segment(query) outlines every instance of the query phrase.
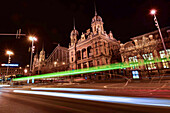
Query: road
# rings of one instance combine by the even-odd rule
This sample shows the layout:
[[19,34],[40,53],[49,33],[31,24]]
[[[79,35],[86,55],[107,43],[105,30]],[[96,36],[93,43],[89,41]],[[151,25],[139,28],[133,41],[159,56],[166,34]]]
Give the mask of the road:
[[[139,103],[135,102],[135,98],[118,96],[114,96],[110,94],[107,90],[99,89],[89,90],[85,90],[81,88],[74,90],[71,88],[67,88],[45,89],[35,89],[25,88],[15,89],[5,88],[1,88],[0,91],[0,113],[161,113],[159,112],[165,113],[169,113],[170,109],[170,100],[168,99],[163,99],[163,101],[159,103],[156,102],[160,100],[159,99],[155,100],[152,98],[136,98]],[[150,105],[155,102],[154,101],[158,104],[156,105]],[[162,106],[167,105],[169,106],[164,107]],[[151,104],[150,101],[153,100]],[[108,100],[106,99],[109,98]]]

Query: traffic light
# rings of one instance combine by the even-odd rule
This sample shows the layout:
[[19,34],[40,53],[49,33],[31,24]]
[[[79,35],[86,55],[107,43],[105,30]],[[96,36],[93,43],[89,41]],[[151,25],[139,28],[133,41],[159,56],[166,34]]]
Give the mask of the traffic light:
[[16,39],[20,39],[21,33],[21,29],[19,29],[18,31],[17,29]]

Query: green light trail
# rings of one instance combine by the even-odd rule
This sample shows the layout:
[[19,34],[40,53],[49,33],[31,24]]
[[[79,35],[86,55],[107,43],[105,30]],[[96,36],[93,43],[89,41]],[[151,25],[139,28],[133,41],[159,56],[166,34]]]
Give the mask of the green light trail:
[[35,79],[49,78],[54,77],[59,77],[73,75],[83,74],[96,72],[105,71],[119,69],[128,68],[137,66],[141,66],[146,64],[155,63],[162,62],[162,60],[166,61],[170,61],[170,59],[163,58],[165,59],[159,59],[153,60],[143,61],[142,63],[142,61],[135,63],[118,63],[107,65],[100,66],[87,68],[79,69],[75,70],[71,70],[59,72],[50,73],[46,74],[37,75],[25,77],[17,78],[15,78],[11,81],[21,81]]

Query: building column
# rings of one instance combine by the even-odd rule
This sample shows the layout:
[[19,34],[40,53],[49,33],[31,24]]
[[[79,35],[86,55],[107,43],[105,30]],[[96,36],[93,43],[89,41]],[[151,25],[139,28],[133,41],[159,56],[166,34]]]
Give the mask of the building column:
[[81,69],[85,68],[83,67],[83,63],[81,63]]
[[88,58],[88,51],[86,47],[86,58]]
[[81,49],[80,51],[81,61],[83,59],[82,54],[83,54]]
[[87,60],[87,68],[89,68],[89,62]]

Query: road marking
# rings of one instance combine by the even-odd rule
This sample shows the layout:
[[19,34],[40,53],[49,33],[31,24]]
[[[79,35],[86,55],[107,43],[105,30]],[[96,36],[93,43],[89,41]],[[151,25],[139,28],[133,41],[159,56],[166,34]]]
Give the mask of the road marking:
[[92,91],[101,91],[101,89],[90,89],[76,88],[30,88],[33,90],[47,90],[60,91],[68,91],[79,92]]
[[154,106],[166,107],[170,107],[170,100],[166,99],[147,98],[131,97],[114,96],[108,96],[98,95],[82,94],[65,93],[51,92],[35,91],[19,90],[14,90],[13,92],[17,93],[34,94],[50,96],[62,97],[78,99],[88,100],[104,102],[115,103],[133,104],[141,105]]

